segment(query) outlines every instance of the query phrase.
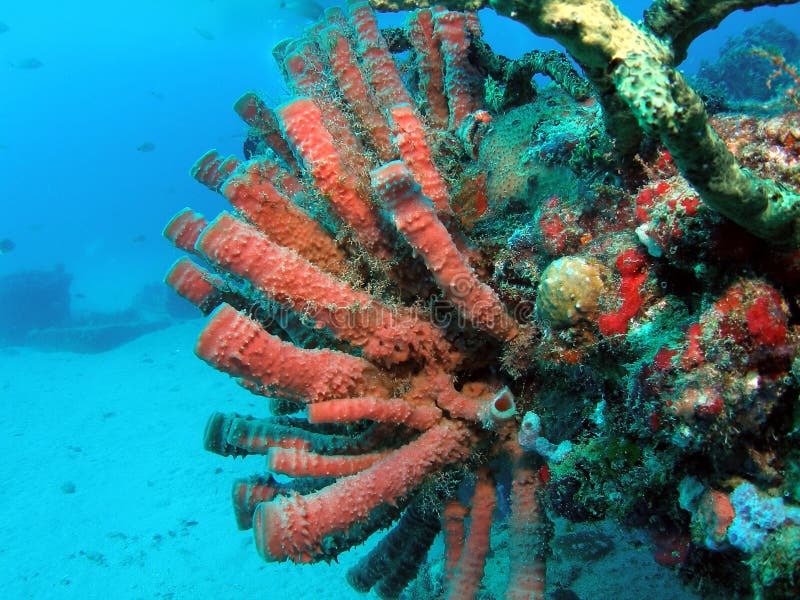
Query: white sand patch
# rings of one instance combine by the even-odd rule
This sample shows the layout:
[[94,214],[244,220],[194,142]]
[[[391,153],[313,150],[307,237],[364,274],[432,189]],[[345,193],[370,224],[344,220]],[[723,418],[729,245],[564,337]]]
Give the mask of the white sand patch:
[[236,461],[206,453],[201,446],[205,419],[215,410],[267,415],[262,402],[196,358],[191,350],[202,323],[197,320],[143,337],[114,351],[92,355],[45,353],[27,349],[0,349],[0,396],[3,400],[0,415],[0,451],[4,457],[0,469],[0,588],[6,598],[337,598],[365,598],[348,587],[344,579],[345,571],[363,551],[357,550],[342,557],[339,565],[266,564],[257,556],[250,533],[237,531],[230,503],[230,488],[234,477],[260,472],[264,463],[258,456]]

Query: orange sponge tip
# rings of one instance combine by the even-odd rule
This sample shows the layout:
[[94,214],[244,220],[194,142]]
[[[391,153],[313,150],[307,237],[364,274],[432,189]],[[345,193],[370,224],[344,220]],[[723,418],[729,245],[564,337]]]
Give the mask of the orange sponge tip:
[[190,252],[194,252],[194,246],[201,232],[207,226],[207,220],[200,214],[188,208],[184,208],[173,217],[168,223],[163,231],[163,235],[177,247],[183,250]]
[[217,278],[191,261],[190,259],[184,257],[175,262],[166,275],[165,280],[177,293],[199,308],[204,314],[208,314],[221,303],[221,297],[214,282]]

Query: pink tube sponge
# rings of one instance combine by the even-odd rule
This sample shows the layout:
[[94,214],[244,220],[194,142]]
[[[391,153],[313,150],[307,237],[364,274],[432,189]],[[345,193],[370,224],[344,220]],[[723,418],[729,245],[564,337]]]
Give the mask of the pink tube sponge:
[[463,316],[479,328],[505,340],[513,339],[518,332],[518,327],[494,291],[488,286],[480,282],[464,256],[459,252],[449,232],[436,215],[429,199],[424,196],[409,170],[402,161],[393,161],[371,172],[372,185],[386,207],[391,211],[396,226],[426,263],[438,285]]

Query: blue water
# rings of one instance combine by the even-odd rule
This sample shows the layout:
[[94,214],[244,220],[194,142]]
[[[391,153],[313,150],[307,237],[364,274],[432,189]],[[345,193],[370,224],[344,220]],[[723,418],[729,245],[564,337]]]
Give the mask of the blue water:
[[[0,278],[25,271],[58,269],[72,276],[69,301],[73,317],[106,315],[140,308],[143,296],[168,292],[161,283],[165,270],[181,255],[160,236],[165,223],[186,205],[210,217],[227,208],[225,201],[190,178],[189,167],[207,149],[240,156],[247,129],[230,106],[246,90],[253,89],[272,106],[288,97],[269,50],[281,39],[299,34],[310,20],[277,6],[277,0],[138,1],[124,6],[100,1],[16,3],[0,2],[0,21],[8,27],[0,35],[0,204],[0,240],[11,240],[14,248],[0,254]],[[725,39],[758,22],[772,17],[800,34],[800,5],[737,13],[693,43],[683,68],[692,73],[703,60],[713,60]],[[559,48],[550,41],[536,38],[521,25],[487,11],[481,14],[486,39],[496,52],[514,57],[534,48]],[[114,386],[137,387],[141,370],[120,368]],[[637,19],[647,2],[622,2],[623,11]],[[4,408],[20,400],[1,389],[0,396]],[[0,306],[5,313],[21,314],[32,306]],[[126,471],[108,469],[108,486]],[[396,24],[397,16],[381,16],[381,24]],[[58,403],[58,381],[48,391]],[[238,543],[235,530],[230,522],[230,544]],[[47,377],[46,369],[35,372],[37,381]],[[185,437],[199,439],[200,428]],[[0,588],[8,574],[0,571]],[[225,388],[206,385],[216,393]],[[184,330],[181,344],[190,337]],[[114,467],[126,464],[123,456]]]

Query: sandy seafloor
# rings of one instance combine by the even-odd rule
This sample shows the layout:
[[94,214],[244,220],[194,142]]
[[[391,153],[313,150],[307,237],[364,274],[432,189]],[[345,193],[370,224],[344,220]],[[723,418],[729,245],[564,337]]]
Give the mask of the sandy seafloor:
[[[265,414],[261,402],[198,359],[192,351],[202,321],[193,319],[144,336],[111,351],[95,354],[44,352],[27,348],[0,348],[0,394],[8,399],[0,416],[2,462],[0,468],[0,586],[2,598],[207,598],[211,599],[242,598],[344,599],[368,597],[350,590],[344,579],[345,572],[365,550],[363,546],[341,556],[339,564],[306,566],[264,563],[256,553],[250,532],[239,532],[234,524],[229,495],[233,478],[257,472],[264,466],[258,457],[234,461],[205,452],[200,441],[207,417],[213,410]],[[614,549],[598,559],[574,554],[549,561],[549,581],[568,585],[583,600],[643,598],[651,600],[695,597],[679,585],[673,572],[654,563],[650,542],[642,532],[621,532],[607,525],[578,528],[590,539],[611,539]],[[495,538],[486,582],[490,588],[503,570],[503,535]]]
[[8,399],[0,416],[2,462],[0,466],[0,596],[4,598],[311,598],[362,598],[346,586],[343,573],[356,557],[346,554],[338,565],[301,566],[263,563],[254,548],[251,532],[237,531],[229,501],[232,479],[258,470],[262,465],[258,458],[234,461],[205,452],[201,444],[206,417],[215,410],[257,412],[253,397],[196,358],[191,349],[202,324],[198,319],[147,335],[116,349],[101,354],[47,353],[25,348],[0,348],[0,394]]

